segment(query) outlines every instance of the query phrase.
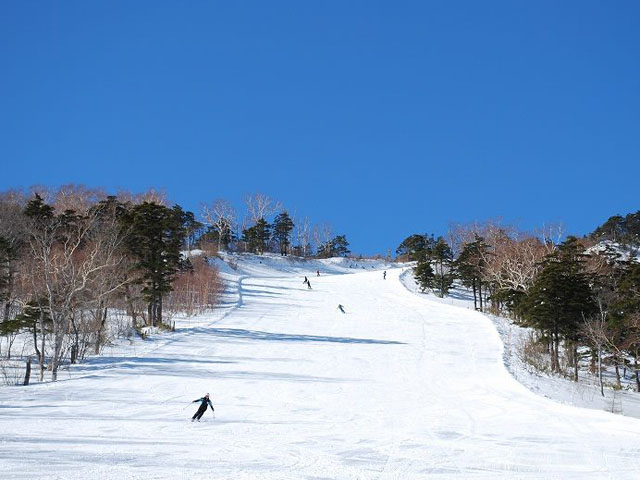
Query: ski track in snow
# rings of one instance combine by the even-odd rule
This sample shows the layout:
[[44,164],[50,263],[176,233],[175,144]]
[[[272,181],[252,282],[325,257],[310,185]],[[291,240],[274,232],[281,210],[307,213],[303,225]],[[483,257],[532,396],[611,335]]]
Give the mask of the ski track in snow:
[[[237,272],[224,271],[229,287],[221,308],[206,316],[179,320],[177,332],[135,342],[135,347],[119,347],[71,368],[60,382],[0,389],[0,477],[15,479],[310,479],[636,479],[640,465],[640,421],[603,412],[572,407],[535,395],[512,378],[503,365],[503,345],[490,319],[481,314],[421,298],[408,291],[399,281],[400,269],[387,268],[387,280],[377,268],[347,270],[329,262],[308,265],[276,259],[262,261],[242,259]],[[198,405],[189,403],[209,391],[217,413],[206,412],[201,423],[189,422]],[[312,291],[302,284],[303,275],[310,276]],[[315,276],[316,265],[323,265],[321,278]],[[336,308],[340,302],[346,309],[345,315]]]

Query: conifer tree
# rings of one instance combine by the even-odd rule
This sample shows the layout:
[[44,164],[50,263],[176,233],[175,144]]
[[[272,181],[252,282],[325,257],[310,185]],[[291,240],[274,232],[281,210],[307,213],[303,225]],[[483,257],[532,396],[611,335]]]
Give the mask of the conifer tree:
[[414,277],[419,285],[423,293],[428,289],[431,290],[435,288],[435,276],[429,259],[425,257],[419,260],[414,270]]
[[345,235],[339,235],[319,246],[317,250],[317,257],[322,258],[327,258],[340,256],[345,257],[349,255],[350,251],[348,248],[349,244],[347,240]]
[[247,249],[258,254],[263,254],[267,248],[267,246],[270,236],[271,227],[267,221],[263,218],[259,218],[255,225],[243,231],[243,240],[247,245]]
[[454,263],[454,268],[457,275],[465,286],[472,288],[474,299],[474,308],[478,311],[478,298],[479,300],[479,310],[483,310],[482,284],[484,273],[486,267],[485,258],[487,246],[482,237],[476,235],[474,241],[465,244],[460,254]]
[[148,304],[148,320],[150,325],[156,325],[162,322],[162,310],[163,296],[171,291],[171,284],[179,270],[185,267],[180,250],[186,235],[186,225],[189,216],[178,206],[170,208],[154,203],[145,202],[132,208],[123,219],[130,231],[127,241],[127,246],[136,258],[136,266],[140,273],[140,282],[143,286],[142,292]]
[[33,199],[29,201],[25,208],[24,213],[27,217],[31,218],[41,223],[51,220],[54,216],[54,208],[51,206],[45,203],[43,199],[40,195],[36,193]]
[[546,333],[551,340],[552,370],[556,372],[560,371],[559,353],[560,341],[564,339],[573,354],[574,378],[577,382],[577,362],[576,347],[582,322],[596,310],[593,295],[588,276],[585,270],[584,249],[575,237],[569,237],[554,252],[545,258],[542,270],[519,307],[528,324]]
[[[620,350],[626,351],[633,359],[633,367],[636,384],[636,388],[640,393],[640,263],[630,262],[624,265],[616,293],[615,299],[610,306],[610,313],[608,317],[608,329],[610,333],[610,342]],[[614,350],[614,360],[616,360],[616,373],[619,379],[618,362],[618,352]]]
[[435,277],[434,282],[434,289],[439,297],[443,297],[448,293],[452,286],[454,278],[452,268],[453,254],[451,249],[445,240],[439,236],[429,256],[434,266],[434,273]]
[[280,250],[280,254],[284,256],[288,254],[291,242],[290,237],[291,237],[291,233],[295,225],[288,213],[285,211],[276,216],[273,223],[273,239],[278,245]]
[[0,321],[8,321],[12,309],[15,278],[18,268],[18,264],[21,257],[25,254],[27,232],[22,209],[17,203],[3,200],[0,200],[0,304],[3,312]]
[[209,226],[206,231],[198,240],[199,244],[202,246],[204,242],[211,242],[217,245],[218,249],[229,249],[229,245],[237,239],[237,238],[233,231],[231,223],[227,222],[224,218],[215,224]]
[[432,235],[413,234],[408,237],[400,244],[396,250],[396,254],[402,256],[406,255],[408,261],[419,261],[425,258],[425,256],[429,255],[435,245],[435,241]]
[[182,214],[182,221],[185,233],[185,238],[186,248],[189,252],[194,245],[199,234],[201,234],[204,224],[195,219],[194,213],[189,211],[184,211]]
[[348,249],[349,243],[347,240],[345,235],[339,235],[334,238],[331,242],[332,249],[331,256],[335,256],[346,257],[352,252]]

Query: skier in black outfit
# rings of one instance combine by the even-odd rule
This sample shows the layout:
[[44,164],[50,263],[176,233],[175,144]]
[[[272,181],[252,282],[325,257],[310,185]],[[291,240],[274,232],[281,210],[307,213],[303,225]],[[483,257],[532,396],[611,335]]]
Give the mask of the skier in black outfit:
[[383,273],[383,279],[386,279],[387,271],[386,273],[386,269]]
[[209,405],[214,413],[215,412],[214,408],[209,398],[208,392],[205,396],[192,402],[193,403],[201,402],[200,406],[197,411],[192,418],[192,422],[197,419],[199,421],[206,411]]
[[308,280],[306,276],[304,278],[303,284],[309,283],[308,282]]
[[308,289],[311,289],[311,286],[309,280],[307,280],[307,283]]

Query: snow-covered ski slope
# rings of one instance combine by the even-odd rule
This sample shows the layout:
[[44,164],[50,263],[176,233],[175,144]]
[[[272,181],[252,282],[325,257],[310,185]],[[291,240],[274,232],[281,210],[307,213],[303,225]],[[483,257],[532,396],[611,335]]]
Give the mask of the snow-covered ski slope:
[[[489,319],[475,312],[434,302],[409,292],[399,281],[400,269],[389,269],[386,281],[378,268],[348,268],[347,263],[300,263],[272,258],[264,260],[240,260],[236,271],[224,269],[232,289],[225,298],[226,306],[208,316],[180,321],[178,331],[114,350],[74,368],[57,383],[0,390],[0,478],[19,479],[420,479],[640,479],[640,421],[600,411],[574,408],[537,396],[516,382],[503,367],[501,341]],[[211,392],[217,417],[207,412],[201,423],[189,423],[198,405],[188,402]],[[312,291],[302,284],[304,274],[310,278]],[[336,305],[343,304],[346,314],[341,314]]]

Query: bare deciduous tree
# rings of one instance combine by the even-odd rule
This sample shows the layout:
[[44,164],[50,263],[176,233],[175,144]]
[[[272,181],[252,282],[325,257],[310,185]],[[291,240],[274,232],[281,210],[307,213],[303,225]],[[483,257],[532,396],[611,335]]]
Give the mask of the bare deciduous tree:
[[300,254],[305,257],[311,254],[309,250],[311,242],[311,223],[308,217],[305,216],[301,219],[294,220],[295,227],[295,234],[296,242],[300,250]]
[[154,203],[163,206],[168,207],[170,204],[168,196],[165,190],[152,188],[142,193],[134,193],[124,190],[120,190],[117,195],[117,198],[124,203],[130,203],[135,205],[145,203],[143,202]]
[[218,199],[209,205],[205,204],[202,205],[202,216],[206,224],[215,228],[218,234],[218,243],[217,247],[219,251],[222,246],[222,242],[225,236],[229,235],[233,230],[236,220],[236,213],[234,208],[231,203],[224,199]]
[[56,190],[51,190],[51,196],[53,197],[52,204],[58,212],[63,212],[68,210],[72,211],[83,212],[88,210],[93,205],[107,197],[106,192],[102,189],[97,189],[89,188],[84,185],[76,184],[68,184],[60,187]]
[[96,281],[96,277],[118,267],[123,258],[120,253],[120,243],[110,235],[105,235],[97,228],[100,221],[98,211],[91,210],[81,215],[60,215],[47,219],[33,219],[29,229],[28,242],[36,271],[32,272],[36,298],[45,298],[45,306],[53,322],[53,332],[54,342],[50,368],[52,373],[52,380],[56,380],[63,344],[63,338],[71,323],[74,313],[88,307],[83,302],[84,293]]
[[587,341],[596,352],[597,358],[597,370],[599,383],[601,394],[604,398],[604,387],[602,375],[602,360],[603,350],[610,342],[606,316],[606,312],[600,303],[600,311],[595,315],[585,319],[581,327],[581,332]]
[[23,200],[21,196],[3,195],[0,199],[0,300],[2,304],[2,321],[8,322],[15,297],[15,278],[26,238],[26,222],[22,214]]
[[328,224],[322,221],[322,223],[314,225],[312,231],[312,238],[316,249],[323,245],[326,245],[333,237],[333,228]]
[[279,202],[264,194],[256,192],[258,193],[249,194],[244,197],[244,202],[246,206],[249,219],[252,224],[255,224],[261,218],[267,219],[266,218],[282,209],[282,204]]

